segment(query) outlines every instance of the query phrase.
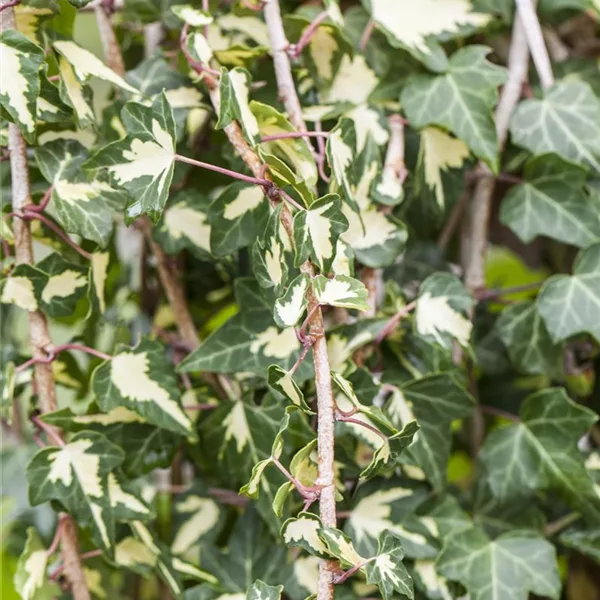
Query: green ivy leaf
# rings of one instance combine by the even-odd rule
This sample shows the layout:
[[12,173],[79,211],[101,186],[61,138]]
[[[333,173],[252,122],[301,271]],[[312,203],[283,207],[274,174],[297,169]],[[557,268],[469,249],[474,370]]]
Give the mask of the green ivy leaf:
[[595,244],[581,251],[578,255],[573,267],[573,276],[555,275],[545,282],[537,299],[537,307],[554,342],[560,341],[579,333],[588,332],[600,341],[600,322],[596,317],[600,308],[600,244]]
[[590,519],[596,522],[600,520],[600,499],[594,489],[593,482],[585,468],[583,458],[578,449],[577,442],[596,422],[597,416],[592,411],[576,404],[568,398],[564,390],[559,388],[550,388],[528,397],[520,409],[521,422],[493,431],[488,437],[481,452],[481,461],[484,466],[487,480],[494,495],[501,500],[509,501],[536,492],[555,491]]
[[596,217],[600,208],[600,203],[594,195],[586,196],[584,186],[587,172],[583,168],[565,161],[554,155],[545,154],[529,160],[525,169],[525,182],[512,188],[505,197],[501,207],[500,218],[502,222],[513,230],[523,242],[530,243],[536,236],[543,235],[574,246],[584,247],[600,238],[600,222]]
[[44,52],[40,47],[33,43],[23,34],[11,29],[0,32],[0,51],[2,55],[2,82],[0,94],[0,104],[18,126],[27,141],[33,142],[35,138],[38,97],[40,93],[40,83],[39,72],[44,62]]
[[321,271],[325,273],[329,272],[332,263],[335,257],[335,251],[338,238],[348,227],[348,223],[341,209],[341,202],[337,194],[329,194],[314,202],[307,210],[300,211],[295,215],[293,225],[296,254],[295,265],[299,266],[310,258],[316,263]]
[[475,400],[465,389],[460,386],[447,374],[431,374],[393,390],[385,406],[385,410],[395,426],[399,427],[416,419],[421,428],[415,440],[406,452],[408,462],[420,467],[434,487],[440,491],[446,483],[446,471],[451,448],[451,425],[456,420],[470,416],[475,407]]
[[92,374],[92,386],[100,407],[106,411],[122,406],[130,409],[141,416],[150,423],[181,435],[193,435],[192,424],[181,407],[180,394],[172,368],[165,357],[163,348],[158,342],[143,340],[134,348],[123,347],[114,354],[113,358],[102,363]]
[[208,213],[208,218],[210,225],[210,247],[215,256],[226,256],[252,243],[264,229],[270,212],[268,202],[261,188],[255,185],[239,182],[230,185],[218,196],[210,206]]
[[404,88],[401,97],[401,102],[411,125],[419,129],[432,125],[437,125],[446,128],[467,144],[473,153],[488,164],[493,171],[497,173],[499,166],[499,152],[495,126],[492,111],[498,99],[497,88],[506,81],[506,70],[485,60],[490,48],[482,46],[468,46],[457,51],[450,58],[445,73],[438,75],[422,75],[417,77]]
[[377,585],[384,600],[389,600],[395,592],[412,599],[414,595],[412,579],[402,561],[404,553],[399,537],[391,532],[383,532],[380,537],[377,555],[365,565],[364,569],[367,583]]
[[478,600],[492,600],[496,598],[510,598],[516,600],[527,600],[530,592],[554,599],[559,599],[561,586],[556,563],[555,550],[551,544],[536,534],[528,531],[515,531],[504,534],[491,541],[481,529],[473,527],[450,535],[445,542],[436,564],[436,570],[449,579],[459,581],[466,587],[470,595]]
[[91,528],[95,542],[112,557],[114,553],[114,522],[108,487],[108,474],[123,462],[124,456],[123,451],[102,435],[94,432],[83,432],[74,436],[65,446],[45,448],[37,452],[29,464],[26,473],[29,484],[29,500],[34,506],[50,500],[58,500],[78,522]]
[[128,102],[122,112],[122,120],[128,135],[123,139],[112,143],[101,150],[85,163],[84,167],[91,170],[106,169],[116,184],[125,188],[133,198],[133,202],[128,205],[125,213],[126,221],[130,223],[141,215],[146,214],[156,223],[164,208],[172,178],[176,154],[175,145],[176,133],[172,110],[164,92],[154,102],[151,107],[134,102]]
[[563,346],[552,341],[535,303],[520,303],[509,307],[504,310],[496,323],[496,328],[503,342],[507,348],[511,360],[520,372],[527,374],[541,374],[553,376],[562,371]]
[[527,100],[520,104],[511,120],[511,134],[514,142],[535,154],[554,152],[569,161],[582,164],[600,173],[600,102],[588,84],[580,81],[560,81],[555,84],[541,100]]

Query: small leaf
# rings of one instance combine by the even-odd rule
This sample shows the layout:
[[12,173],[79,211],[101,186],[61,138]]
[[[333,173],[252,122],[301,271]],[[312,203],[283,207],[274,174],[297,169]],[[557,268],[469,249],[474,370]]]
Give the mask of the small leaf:
[[[258,142],[259,128],[258,121],[250,108],[249,99],[250,84],[252,79],[249,72],[241,68],[236,68],[229,71],[222,68],[219,87],[220,94],[219,117],[215,128],[220,129],[226,128],[233,120],[239,121],[247,139],[253,147]],[[205,58],[209,55],[205,50],[200,49]]]
[[449,344],[448,338],[457,340],[463,348],[468,346],[472,329],[472,324],[465,314],[471,308],[473,301],[463,284],[453,275],[441,273],[437,273],[427,278],[421,285],[415,313],[416,328],[419,334],[425,336],[431,336],[441,345],[448,348]]
[[315,514],[304,512],[300,512],[297,518],[290,518],[284,523],[281,529],[281,534],[286,545],[290,547],[298,547],[302,548],[311,554],[320,558],[330,559],[330,553],[326,545],[321,539],[319,534],[322,528],[321,520]]
[[154,102],[152,107],[133,102],[127,103],[122,113],[123,124],[128,134],[124,139],[112,143],[101,150],[85,163],[84,167],[93,170],[104,169],[109,172],[116,184],[125,188],[133,198],[133,202],[126,208],[126,221],[131,222],[140,215],[147,214],[157,223],[164,208],[172,178],[176,154],[175,147],[176,133],[172,110],[164,91]]
[[143,340],[135,348],[122,348],[113,357],[96,368],[92,376],[92,386],[99,405],[105,411],[121,406],[129,408],[140,415],[150,423],[182,435],[192,435],[192,424],[181,407],[179,390],[176,384],[176,379],[171,367],[164,356],[164,350],[160,344],[153,341]]
[[561,586],[557,568],[555,551],[552,545],[535,533],[517,530],[502,535],[492,542],[481,529],[473,527],[453,533],[446,540],[436,563],[436,570],[449,579],[459,581],[466,587],[468,593],[479,600],[493,600],[497,598],[511,598],[511,600],[527,600],[530,592],[542,596],[551,598],[555,600],[559,599]]
[[305,311],[307,303],[307,299],[306,295],[309,287],[309,279],[307,275],[301,274],[290,283],[284,295],[276,300],[274,308],[274,319],[278,326],[282,328],[296,326]]
[[40,83],[39,72],[44,62],[44,52],[40,47],[30,41],[25,35],[12,29],[8,29],[0,34],[0,50],[2,57],[2,79],[0,89],[0,104],[18,126],[27,141],[33,142],[35,138],[35,123],[37,112],[37,104],[40,93]]
[[280,600],[283,589],[283,585],[273,586],[268,585],[260,580],[256,580],[246,593],[246,600]]
[[187,24],[193,27],[201,27],[209,25],[213,22],[212,16],[208,13],[202,10],[195,8],[188,4],[183,4],[170,7],[174,14]]
[[319,537],[326,547],[329,554],[333,556],[339,560],[340,564],[343,568],[350,568],[358,566],[366,562],[366,559],[359,554],[355,549],[350,538],[341,531],[333,527],[324,527],[322,524],[318,532]]
[[556,153],[568,161],[583,164],[600,173],[600,102],[588,84],[581,81],[559,81],[547,92],[542,100],[532,99],[520,103],[512,118],[510,127],[513,142],[535,154]]
[[500,220],[514,231],[524,243],[529,243],[537,236],[543,235],[569,244],[584,247],[600,239],[600,221],[597,217],[600,206],[598,199],[590,194],[587,198],[584,187],[587,172],[583,168],[563,160],[551,153],[531,158],[525,167],[525,182],[513,187],[504,198],[500,213]]
[[600,244],[597,243],[581,251],[576,258],[573,268],[573,275],[555,275],[549,278],[544,284],[537,299],[537,307],[554,342],[561,341],[579,333],[588,332],[600,341],[600,322],[596,317],[600,308]]
[[341,202],[337,194],[328,194],[312,204],[309,209],[298,212],[295,216],[293,224],[296,253],[295,265],[299,266],[310,258],[316,263],[321,271],[325,273],[329,272],[332,263],[335,257],[335,250],[338,238],[348,227],[348,223],[341,209]]
[[489,62],[485,58],[489,51],[488,47],[471,45],[456,51],[449,60],[446,72],[439,75],[422,75],[415,78],[405,86],[401,96],[401,102],[411,125],[419,129],[434,125],[446,128],[468,145],[472,152],[487,163],[495,173],[499,167],[499,154],[497,137],[492,112],[498,97],[497,88],[506,81],[506,70]]
[[47,564],[49,556],[38,535],[35,528],[31,527],[27,529],[27,541],[18,561],[14,579],[15,588],[22,600],[46,600],[60,594],[60,590],[57,584],[49,581],[47,577]]
[[410,598],[414,598],[413,582],[402,561],[404,553],[399,537],[392,532],[386,531],[381,534],[377,554],[374,558],[367,562],[364,568],[367,583],[377,585],[384,600],[389,600],[395,592]]
[[305,411],[308,414],[314,414],[305,401],[304,395],[294,380],[291,373],[283,369],[277,365],[271,365],[268,369],[268,385],[277,392],[284,396],[289,402]]
[[313,287],[315,296],[320,304],[340,307],[362,311],[368,310],[368,292],[363,283],[356,279],[342,275],[336,276],[330,279],[320,275],[313,279]]
[[280,294],[287,280],[288,268],[285,258],[286,248],[284,240],[289,243],[289,237],[282,230],[280,217],[283,206],[279,205],[271,214],[264,232],[254,245],[252,255],[253,271],[261,288],[268,289],[273,289],[275,294]]

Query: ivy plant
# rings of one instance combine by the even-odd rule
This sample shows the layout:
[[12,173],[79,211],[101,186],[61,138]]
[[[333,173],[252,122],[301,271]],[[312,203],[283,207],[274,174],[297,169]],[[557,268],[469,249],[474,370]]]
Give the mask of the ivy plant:
[[396,599],[581,600],[597,597],[600,554],[600,398],[596,376],[600,363],[600,5],[597,0],[306,0],[1,0],[1,314],[2,525],[0,543],[3,599],[270,600]]

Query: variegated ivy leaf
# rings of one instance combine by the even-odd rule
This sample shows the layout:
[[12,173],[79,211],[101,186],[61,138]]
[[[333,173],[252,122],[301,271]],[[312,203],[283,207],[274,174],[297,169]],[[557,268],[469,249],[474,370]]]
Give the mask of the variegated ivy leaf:
[[[340,67],[344,54],[353,54],[353,48],[339,24],[326,21],[319,26],[310,38],[310,42],[303,53],[306,65],[311,76],[320,87],[326,88],[330,86]],[[286,31],[291,40],[299,40],[304,32],[311,25],[311,20],[302,15],[286,15]]]
[[27,541],[18,561],[14,579],[15,588],[22,600],[47,600],[60,594],[60,589],[56,583],[49,580],[46,573],[49,556],[35,528],[31,527],[27,529]]
[[208,210],[211,202],[206,196],[190,190],[183,190],[173,195],[166,208],[160,221],[152,233],[166,253],[174,255],[185,249],[189,250],[201,259],[208,259],[210,255],[210,247],[211,227],[208,217]]
[[582,164],[593,169],[596,173],[600,173],[600,102],[588,84],[582,81],[559,81],[545,95],[543,99],[532,99],[520,103],[511,121],[511,135],[514,142],[535,154],[554,152],[569,161]]
[[300,408],[308,414],[314,414],[308,405],[305,400],[304,394],[294,380],[292,374],[277,365],[271,365],[268,369],[268,385],[274,390],[283,396],[294,405]]
[[[310,188],[317,184],[318,176],[317,167],[311,151],[310,146],[306,139],[298,138],[286,138],[260,143],[261,154],[272,155],[284,162],[294,173],[297,181],[302,181]],[[256,119],[261,137],[283,134],[296,131],[288,119],[281,113],[269,105],[254,101],[249,106]]]
[[453,54],[449,60],[447,69],[443,74],[417,76],[404,87],[401,97],[401,102],[411,125],[419,129],[432,125],[437,125],[447,128],[467,145],[476,156],[486,162],[495,173],[499,170],[499,154],[497,136],[492,112],[498,99],[497,88],[506,81],[506,70],[485,60],[490,48],[473,45],[459,50]]
[[89,283],[88,296],[90,300],[90,310],[99,312],[100,314],[104,313],[106,309],[105,292],[105,288],[110,258],[109,252],[96,252],[92,254],[89,277]]
[[296,326],[305,311],[307,303],[307,293],[310,283],[309,277],[305,274],[301,274],[290,282],[284,295],[277,299],[274,306],[274,319],[278,326],[282,328]]
[[[235,282],[236,299],[242,311],[233,317],[219,329],[212,334],[195,350],[182,361],[178,367],[181,372],[208,371],[224,373],[251,372],[263,377],[267,368],[274,363],[288,370],[295,362],[301,350],[301,345],[293,328],[279,330],[273,322],[272,306],[265,301],[258,286],[253,280],[238,278]],[[299,367],[296,374],[300,382],[310,375],[311,368],[305,360]]]
[[209,25],[213,22],[213,17],[208,13],[204,11],[187,4],[183,4],[170,7],[174,14],[191,27],[201,27]]
[[74,68],[68,60],[62,56],[58,56],[58,64],[60,77],[59,90],[61,100],[67,105],[72,107],[77,125],[79,130],[95,125],[95,117],[91,89],[77,78]]
[[321,524],[318,533],[320,539],[324,544],[329,554],[338,559],[342,568],[353,568],[365,564],[367,559],[363,557],[356,551],[350,538],[341,531],[333,527],[326,527]]
[[425,524],[413,513],[427,499],[428,489],[423,486],[416,487],[412,482],[403,487],[402,484],[394,484],[391,479],[387,484],[372,479],[372,484],[367,484],[358,492],[360,499],[353,507],[350,517],[346,523],[345,529],[354,541],[357,550],[362,554],[372,554],[376,552],[380,536],[386,532],[391,532],[400,539],[407,556],[412,559],[435,558],[439,550],[435,537]]
[[57,254],[53,253],[37,264],[36,268],[46,275],[46,279],[38,300],[43,311],[53,317],[64,317],[72,314],[79,299],[85,295],[88,287],[88,274],[86,269],[67,261]]
[[175,510],[181,521],[178,525],[171,547],[174,554],[182,555],[186,553],[200,541],[208,537],[216,535],[222,519],[221,511],[218,504],[213,499],[190,492],[178,500],[175,506]]
[[444,600],[453,598],[447,579],[436,572],[434,560],[416,560],[411,571],[416,588],[426,594],[428,598],[440,598]]
[[218,121],[216,125],[217,129],[225,128],[234,120],[238,120],[250,145],[254,145],[258,142],[259,130],[258,121],[249,104],[249,95],[251,76],[249,72],[241,68],[236,68],[229,71],[222,68],[219,87],[220,96]]
[[79,524],[90,526],[95,542],[112,557],[114,550],[114,522],[108,487],[108,474],[124,460],[123,451],[112,443],[104,436],[98,433],[88,431],[77,434],[65,446],[44,448],[36,453],[27,467],[26,473],[29,484],[29,501],[34,506],[50,500],[55,500],[61,503]]
[[371,199],[371,189],[377,177],[380,167],[379,151],[372,138],[368,137],[363,151],[359,159],[357,169],[359,173],[356,185],[352,186],[353,193],[358,212],[347,203],[343,203],[342,210],[349,223],[348,230],[341,235],[341,239],[348,243],[361,263],[371,267],[385,267],[394,263],[402,250],[408,237],[406,227],[401,221],[380,211],[378,207]]
[[319,268],[324,273],[329,273],[334,257],[338,238],[348,227],[348,223],[341,209],[342,205],[338,194],[329,194],[314,202],[307,210],[300,211],[295,215],[293,223],[295,248],[296,250],[295,265],[299,266],[310,258]]
[[359,212],[359,208],[356,201],[352,184],[354,183],[353,168],[353,161],[355,161],[357,141],[356,131],[353,123],[350,119],[342,118],[331,132],[327,140],[326,150],[329,163],[333,177],[350,206],[357,212]]
[[407,462],[421,468],[427,478],[436,489],[443,489],[446,482],[447,463],[450,456],[451,444],[451,426],[453,421],[468,417],[474,409],[475,403],[473,397],[447,374],[431,374],[411,382],[393,391],[385,406],[385,411],[395,426],[399,427],[416,419],[420,426],[420,430],[412,444],[405,454]]
[[367,583],[377,585],[384,600],[389,600],[395,592],[412,599],[414,595],[412,579],[402,561],[404,554],[400,538],[394,533],[388,531],[382,533],[379,539],[379,544],[377,555],[367,562],[364,567]]
[[359,348],[375,340],[377,336],[387,322],[383,319],[371,320],[362,319],[351,325],[346,324],[338,327],[329,332],[327,337],[328,353],[331,371],[342,372],[345,370],[345,364]]
[[255,581],[251,587],[248,590],[246,594],[246,600],[280,600],[283,590],[284,585],[272,586],[268,585],[259,579]]
[[316,298],[320,304],[325,305],[336,306],[361,311],[368,310],[368,292],[363,283],[356,279],[342,275],[338,275],[330,279],[322,275],[320,275],[313,279],[313,290]]
[[297,517],[288,519],[283,525],[281,529],[281,536],[288,547],[300,547],[316,557],[327,559],[331,557],[329,550],[319,535],[322,528],[321,520],[316,515],[306,512],[300,512]]
[[[171,554],[168,548],[142,522],[135,521],[130,524],[135,538],[143,544],[149,552],[142,555],[144,561],[150,560],[150,553],[154,558],[154,567],[160,577],[167,585],[175,597],[180,597],[184,590],[182,579],[193,579],[207,582],[214,585],[218,580],[211,574]],[[139,558],[133,556],[126,559],[139,563]],[[139,548],[134,548],[140,556]]]
[[[371,94],[380,82],[380,79],[375,71],[369,65],[364,55],[356,53],[352,56],[346,54],[343,56],[340,67],[336,73],[332,84],[322,92],[322,101],[327,104],[355,105],[361,105],[367,103]],[[355,84],[359,81],[360,85]]]
[[290,424],[290,420],[291,414],[298,408],[295,406],[287,406],[285,413],[271,447],[271,453],[268,458],[260,461],[254,465],[249,482],[240,489],[240,494],[245,494],[252,498],[258,498],[260,491],[262,475],[267,467],[272,463],[274,459],[279,459],[283,451],[283,436]]
[[135,484],[125,481],[124,477],[117,472],[108,474],[108,493],[110,500],[110,504],[113,510],[114,519],[117,521],[149,520],[155,516],[152,511],[141,496],[141,492]]
[[516,600],[527,600],[530,592],[546,598],[559,599],[561,585],[556,563],[556,555],[554,547],[535,532],[518,530],[503,534],[494,540],[490,540],[482,529],[471,527],[452,534],[447,538],[436,563],[436,571],[451,580],[460,581],[474,600],[494,600],[498,598],[509,598]]
[[198,31],[193,31],[186,37],[186,48],[192,58],[204,65],[208,65],[213,57],[213,51],[204,35]]
[[573,275],[555,275],[547,280],[544,284],[537,299],[537,307],[554,342],[561,341],[579,333],[588,332],[600,341],[600,321],[597,317],[600,306],[600,243],[595,243],[579,253],[573,267]]
[[270,212],[269,205],[262,189],[258,186],[241,182],[237,182],[228,186],[211,204],[208,213],[208,218],[210,225],[210,249],[217,256],[226,256],[252,243],[264,229]]
[[464,347],[468,346],[472,328],[472,323],[465,315],[473,304],[473,300],[460,280],[452,275],[444,273],[435,273],[426,279],[421,285],[415,313],[416,330],[420,335],[433,337],[441,345],[448,348],[450,339],[454,339]]
[[178,436],[158,427],[151,426],[138,414],[121,405],[105,413],[97,413],[97,408],[92,405],[91,411],[84,415],[75,415],[68,409],[64,409],[51,413],[46,413],[41,417],[46,423],[57,426],[66,431],[78,432],[84,430],[92,430],[102,433],[125,451],[125,459],[120,468],[129,478],[135,478],[148,472],[155,468],[166,468],[170,463],[180,439]]
[[39,46],[43,46],[42,24],[59,11],[59,6],[52,2],[34,2],[26,4],[19,4],[14,7],[15,29],[23,34],[34,43]]
[[362,0],[374,22],[383,30],[392,46],[405,48],[415,54],[417,58],[431,58],[430,54],[442,52],[436,39],[444,40],[462,35],[467,31],[484,26],[490,21],[491,16],[473,12],[470,0],[425,0],[416,6],[409,0]]
[[[63,124],[72,121],[72,111],[70,107],[62,101],[60,94],[59,88],[49,81],[47,76],[43,71],[40,75],[40,80],[41,88],[37,103],[37,120],[49,123],[59,123]],[[41,144],[44,138],[38,136],[38,143]]]
[[263,235],[254,243],[252,257],[253,271],[259,285],[265,289],[273,289],[274,294],[278,296],[282,291],[287,281],[288,267],[286,260],[286,249],[291,250],[289,239],[286,232],[282,230],[280,217],[282,208],[281,204],[271,213]]
[[459,169],[470,156],[469,150],[464,142],[449,135],[445,132],[435,127],[427,127],[421,131],[420,159],[423,163],[425,181],[429,188],[434,192],[437,203],[440,208],[445,209],[445,197],[442,179],[442,174],[450,169]]
[[520,411],[521,421],[494,431],[488,436],[480,455],[486,478],[495,497],[505,501],[512,501],[516,498],[529,497],[535,492],[554,492],[563,497],[565,501],[592,521],[597,522],[600,518],[600,500],[591,477],[585,466],[583,457],[577,446],[577,441],[597,422],[598,416],[589,409],[576,404],[568,398],[565,391],[559,388],[550,388],[529,396],[522,405]]
[[90,170],[106,169],[116,184],[127,189],[133,199],[126,209],[125,217],[128,224],[145,213],[156,223],[159,219],[165,205],[172,178],[176,154],[175,149],[176,133],[172,110],[164,91],[154,102],[151,107],[134,102],[128,102],[122,112],[122,120],[127,133],[125,138],[112,143],[102,149],[84,164]]
[[148,577],[154,568],[156,563],[156,557],[146,545],[138,539],[132,536],[129,536],[124,538],[115,545],[115,563],[120,566],[124,567],[141,575]]
[[114,355],[112,359],[106,361],[96,368],[92,376],[92,386],[99,405],[105,411],[121,406],[127,407],[141,416],[148,422],[181,435],[192,435],[193,431],[191,422],[181,407],[180,394],[172,368],[165,356],[164,349],[158,342],[142,340],[135,348],[121,347]]
[[[411,445],[417,433],[420,428],[416,421],[412,421],[405,424],[402,430],[386,439],[377,438],[377,447],[370,462],[360,475],[363,480],[369,479],[377,475],[382,471],[391,468],[396,465],[404,451]],[[355,425],[356,428],[361,427],[361,426]],[[375,438],[370,439],[375,440]]]
[[29,265],[24,264],[16,266],[9,277],[4,278],[2,282],[2,292],[0,296],[0,301],[4,304],[12,304],[18,307],[31,312],[36,311],[39,307],[39,298],[47,279],[44,273]]
[[25,35],[12,29],[0,32],[0,52],[2,56],[2,61],[0,93],[0,105],[18,126],[26,140],[30,142],[34,142],[36,130],[35,126],[37,111],[37,104],[40,93],[40,84],[39,71],[44,61],[44,53],[42,49],[28,39]]
[[543,235],[569,244],[584,247],[600,239],[600,221],[597,217],[600,210],[600,199],[592,194],[587,195],[584,188],[586,173],[584,168],[565,161],[553,154],[546,154],[530,159],[525,168],[523,183],[511,188],[501,204],[500,221],[509,227],[524,243],[529,243],[537,236]]
[[503,310],[495,326],[503,342],[507,349],[512,362],[519,372],[534,375],[541,374],[551,376],[555,376],[562,371],[563,345],[553,342],[543,321],[535,303],[519,303],[510,306]]
[[98,57],[88,50],[71,41],[63,40],[53,42],[54,49],[70,63],[79,82],[83,84],[87,83],[90,78],[95,77],[113,84],[128,92],[136,94],[138,90],[129,84],[120,76],[101,61]]

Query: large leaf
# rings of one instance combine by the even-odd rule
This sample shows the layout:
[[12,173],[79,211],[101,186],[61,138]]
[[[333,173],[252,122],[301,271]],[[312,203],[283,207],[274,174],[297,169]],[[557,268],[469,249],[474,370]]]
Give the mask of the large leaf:
[[82,432],[73,437],[65,446],[44,448],[34,456],[27,468],[27,477],[30,485],[29,496],[31,504],[35,505],[51,500],[57,500],[76,518],[78,522],[91,528],[95,542],[112,556],[114,550],[114,522],[108,487],[108,474],[124,460],[124,452],[101,434],[93,432]]
[[[257,285],[251,280],[239,278],[236,282],[236,295],[241,311],[210,336],[180,364],[179,370],[183,372],[208,371],[226,373],[251,372],[264,377],[267,368],[274,363],[288,370],[295,362],[301,350],[301,345],[292,327],[280,330],[273,323],[272,309],[264,300]],[[301,379],[306,377],[310,369],[304,362],[296,373]]]
[[563,350],[562,345],[553,342],[541,317],[535,303],[519,303],[506,308],[502,313],[496,323],[496,328],[507,349],[512,362],[520,372],[528,374],[543,374],[551,376],[561,372]]
[[486,59],[489,49],[482,46],[469,46],[457,51],[449,60],[446,72],[439,75],[426,75],[418,76],[403,89],[401,101],[410,123],[415,127],[421,129],[430,125],[438,125],[446,128],[467,144],[473,153],[488,164],[493,171],[497,171],[499,167],[499,152],[495,126],[492,113],[498,97],[497,88],[505,82],[506,76],[504,69],[490,63]]
[[585,165],[600,173],[600,102],[588,84],[580,81],[560,81],[553,86],[543,99],[528,100],[520,104],[511,121],[511,132],[513,141],[535,154],[554,152],[567,160]]
[[446,482],[446,469],[451,447],[451,425],[454,420],[467,417],[471,414],[475,406],[474,398],[447,374],[431,374],[423,378],[409,383],[393,391],[385,406],[386,413],[397,428],[416,419],[420,427],[413,443],[407,450],[405,454],[409,462],[421,468],[429,480],[436,489],[442,489]]
[[137,413],[150,423],[179,434],[188,435],[192,434],[192,424],[181,407],[180,394],[172,368],[165,356],[163,347],[156,341],[142,340],[135,348],[121,348],[114,356],[97,367],[92,376],[92,386],[99,405],[105,411],[124,406]]
[[516,531],[505,534],[491,541],[481,529],[473,527],[450,535],[446,540],[436,564],[436,570],[449,579],[462,582],[473,600],[494,600],[507,597],[513,600],[527,600],[531,593],[557,600],[560,595],[561,586],[557,568],[555,551],[552,545],[538,535],[527,531]]
[[85,167],[92,170],[106,169],[117,185],[124,187],[129,192],[133,199],[126,209],[126,219],[129,223],[145,213],[157,222],[164,208],[172,178],[176,153],[175,148],[176,133],[172,110],[164,91],[154,102],[151,107],[133,102],[128,102],[122,112],[122,120],[128,135],[123,139],[112,143],[101,150],[85,163]]
[[544,284],[537,299],[538,309],[544,320],[551,337],[555,342],[562,340],[579,333],[588,332],[600,341],[600,321],[597,317],[600,310],[600,244],[597,243],[580,252],[574,264],[572,276],[562,275],[556,275],[547,280]]
[[19,127],[24,136],[28,141],[33,142],[35,135],[35,124],[37,112],[37,103],[40,92],[40,84],[39,71],[44,61],[44,53],[42,49],[28,39],[21,33],[11,29],[7,29],[0,34],[0,50],[2,57],[2,63],[0,91],[0,104]]
[[600,522],[600,500],[594,488],[594,483],[585,467],[583,458],[577,446],[579,440],[597,420],[597,415],[570,400],[562,389],[547,389],[530,396],[523,404],[520,411],[521,422],[495,430],[488,437],[482,450],[481,459],[485,469],[487,480],[494,495],[503,501],[509,501],[538,492],[556,492],[593,522]]
[[104,247],[108,242],[113,226],[113,207],[123,207],[127,195],[122,191],[111,186],[108,182],[97,177],[88,177],[81,167],[87,156],[87,150],[75,140],[58,140],[43,145],[36,150],[37,163],[44,176],[53,186],[51,202],[58,221],[67,232],[77,234],[94,241]]
[[525,179],[524,183],[512,188],[503,201],[500,214],[501,221],[515,232],[524,243],[529,243],[537,236],[542,235],[566,243],[582,247],[600,239],[600,220],[596,219],[600,208],[600,203],[595,196],[586,194],[584,187],[586,173],[584,169],[565,161],[554,155],[545,154],[532,159],[527,163],[524,175]]

